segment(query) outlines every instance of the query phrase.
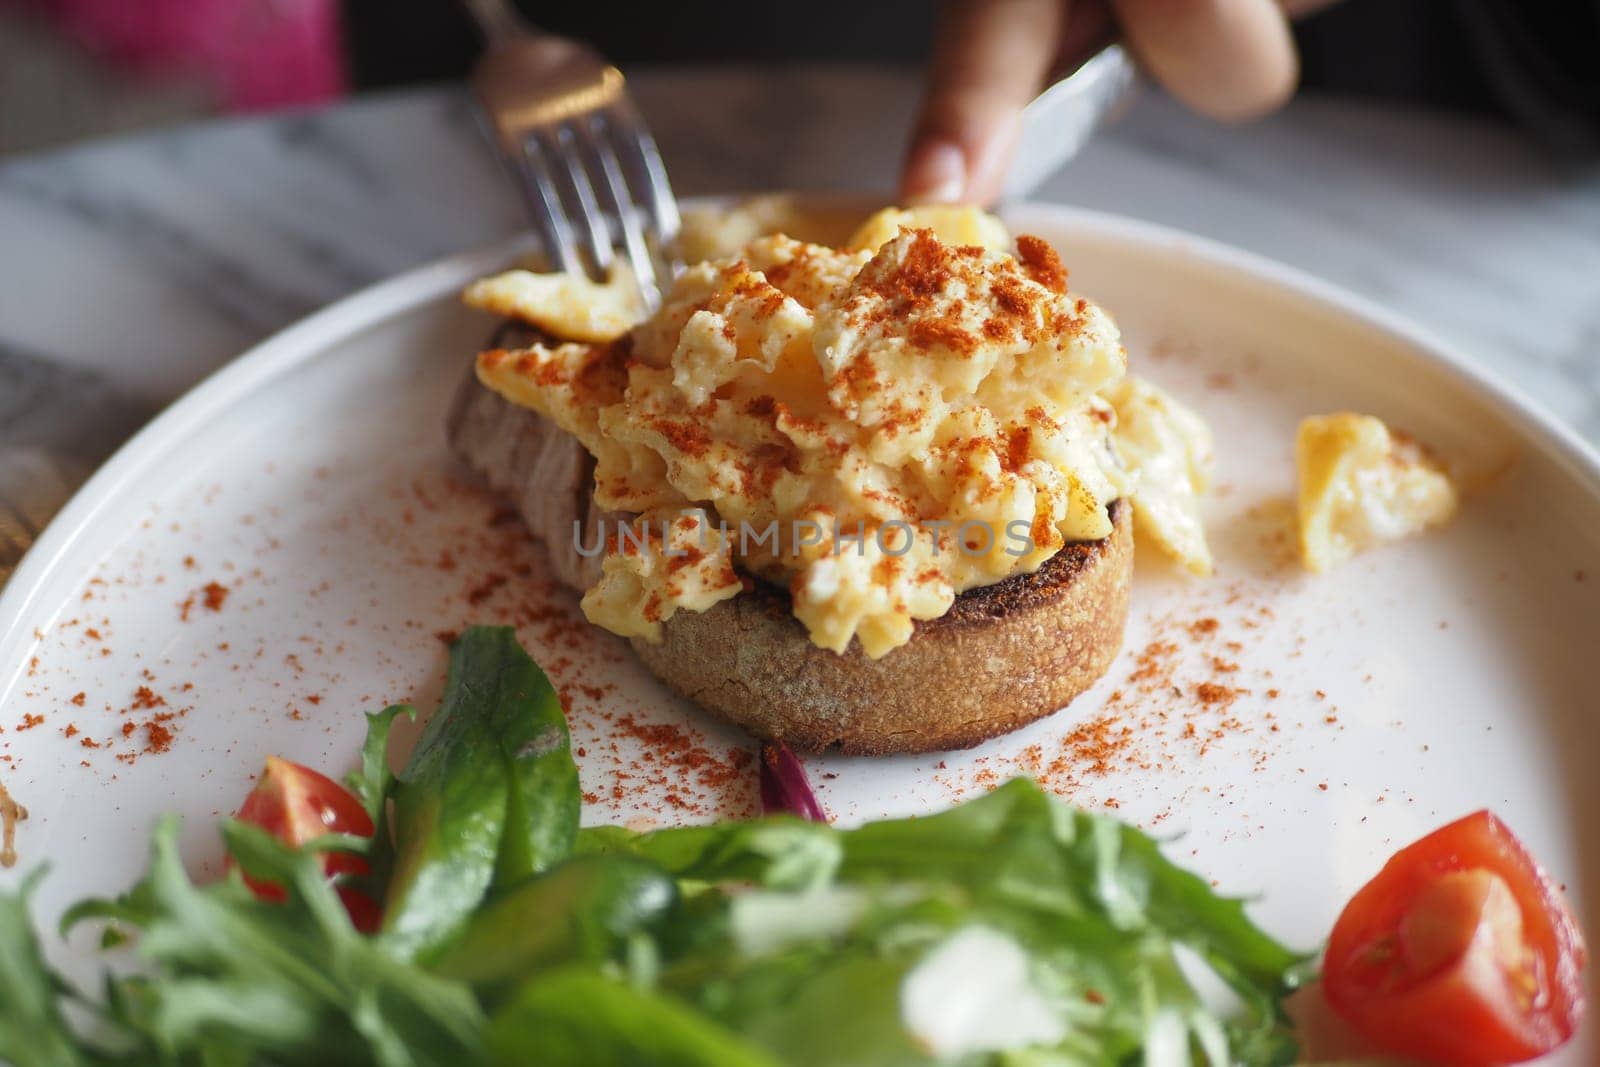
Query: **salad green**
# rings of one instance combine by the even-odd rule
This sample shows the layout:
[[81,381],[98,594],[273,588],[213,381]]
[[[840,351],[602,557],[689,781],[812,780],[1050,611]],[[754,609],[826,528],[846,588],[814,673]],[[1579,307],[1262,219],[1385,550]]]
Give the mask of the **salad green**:
[[[242,821],[223,824],[224,841],[238,868],[213,884],[196,885],[180,865],[173,820],[156,828],[148,875],[120,898],[78,904],[62,923],[104,922],[108,944],[130,938],[144,966],[134,975],[109,974],[99,992],[74,990],[48,966],[28,914],[38,875],[0,898],[0,1057],[22,1067],[128,1065],[367,1064],[709,1065],[727,1067],[933,1064],[1054,1065],[1291,1062],[1295,1048],[1281,1002],[1306,976],[1307,958],[1278,944],[1203,880],[1168,863],[1148,837],[1105,816],[1078,811],[1024,779],[941,814],[843,829],[781,813],[746,822],[636,832],[615,826],[578,829],[580,793],[559,701],[509,629],[477,627],[455,642],[445,697],[403,771],[391,777],[384,754],[398,707],[371,717],[361,768],[348,783],[377,826],[373,838],[326,834],[297,849]],[[369,862],[362,889],[386,904],[382,930],[370,937],[355,930],[320,862],[326,850],[358,852]],[[1236,995],[1227,1012],[1208,1006],[1190,975],[1208,969]],[[283,902],[258,899],[242,874],[284,886]]]
[[384,939],[396,953],[409,954],[437,949],[468,917],[489,891],[510,889],[570,854],[578,825],[581,800],[565,719],[555,689],[507,628],[479,628],[453,647],[444,697],[392,791],[396,856],[385,896]]

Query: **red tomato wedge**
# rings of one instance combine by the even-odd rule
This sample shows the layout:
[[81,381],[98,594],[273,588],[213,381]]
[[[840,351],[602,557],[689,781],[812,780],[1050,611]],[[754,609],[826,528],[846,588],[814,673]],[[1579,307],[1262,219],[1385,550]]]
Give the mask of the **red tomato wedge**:
[[[295,847],[329,832],[371,837],[375,826],[357,797],[336,782],[309,768],[275,757],[268,757],[258,782],[237,812],[238,819],[260,826]],[[343,885],[337,890],[355,926],[364,932],[376,931],[382,915],[377,904],[360,891]],[[365,874],[369,868],[364,858],[348,853],[328,853],[323,860],[328,877]],[[246,882],[260,899],[281,902],[287,895],[280,885],[246,877]]]
[[1324,965],[1323,988],[1330,1005],[1366,1039],[1388,1052],[1454,1067],[1479,1067],[1515,1063],[1543,1055],[1567,1041],[1577,1029],[1585,1004],[1581,978],[1586,952],[1578,927],[1554,886],[1510,830],[1493,815],[1483,810],[1445,826],[1397,853],[1349,902],[1331,932]]

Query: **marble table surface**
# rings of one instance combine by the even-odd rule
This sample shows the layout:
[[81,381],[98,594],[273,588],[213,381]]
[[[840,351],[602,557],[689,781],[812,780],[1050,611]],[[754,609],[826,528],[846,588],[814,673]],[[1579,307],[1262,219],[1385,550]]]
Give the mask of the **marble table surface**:
[[[256,341],[348,292],[416,264],[506,236],[520,228],[519,208],[477,133],[463,89],[444,87],[361,99],[318,113],[197,124],[0,162],[0,445],[48,449],[85,471],[180,391]],[[1363,103],[1305,99],[1256,126],[1223,129],[1195,119],[1148,91],[1130,113],[1044,188],[1042,197],[1169,224],[1288,262],[1386,304],[1518,383],[1592,442],[1600,445],[1600,170],[1563,170],[1508,132],[1473,121],[1394,111]],[[917,87],[909,73],[814,69],[643,71],[633,80],[681,194],[772,189],[889,191]]]

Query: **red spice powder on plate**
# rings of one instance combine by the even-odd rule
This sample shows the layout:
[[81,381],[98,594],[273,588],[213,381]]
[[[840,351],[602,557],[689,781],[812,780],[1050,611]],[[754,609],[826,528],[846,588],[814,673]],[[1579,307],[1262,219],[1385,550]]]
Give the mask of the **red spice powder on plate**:
[[[1103,804],[1104,798],[1076,797],[1081,789],[1109,775],[1190,774],[1215,746],[1224,745],[1262,771],[1276,747],[1270,740],[1279,733],[1278,714],[1259,691],[1238,683],[1247,678],[1268,681],[1273,673],[1233,658],[1245,651],[1245,641],[1231,639],[1236,627],[1242,636],[1272,615],[1264,605],[1256,605],[1243,586],[1223,595],[1228,610],[1198,615],[1182,608],[1146,619],[1147,641],[1113,667],[1110,679],[1118,684],[1097,712],[1064,712],[1071,726],[1056,740],[1030,745],[1018,754],[977,758],[963,771],[935,770],[935,778],[958,796],[1015,775],[1030,775],[1057,793]],[[1125,805],[1130,799],[1119,791],[1118,800]]]
[[152,690],[149,686],[141,685],[135,692],[134,698],[130,705],[128,710],[146,710],[166,705],[166,700]]

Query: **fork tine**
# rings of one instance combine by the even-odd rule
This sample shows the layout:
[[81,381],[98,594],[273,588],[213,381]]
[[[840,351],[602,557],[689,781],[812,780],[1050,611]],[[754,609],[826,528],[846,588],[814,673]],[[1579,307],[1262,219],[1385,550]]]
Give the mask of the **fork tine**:
[[678,235],[681,222],[664,165],[655,142],[631,103],[621,102],[605,110],[606,125],[625,172],[630,174],[636,187],[641,189],[652,220],[653,228],[663,248]]
[[575,199],[588,245],[579,251],[587,254],[590,263],[603,277],[615,259],[610,229],[596,201],[595,190],[580,143],[583,133],[572,124],[563,124],[554,132],[555,148],[553,156],[562,160],[566,187]]
[[554,181],[553,169],[545,157],[545,149],[532,137],[524,140],[521,160],[515,162],[521,173],[519,184],[525,196],[529,213],[556,270],[567,273],[583,273],[584,269],[577,255],[565,211],[560,202]]
[[597,114],[580,127],[588,148],[599,162],[604,181],[600,186],[606,200],[606,208],[618,221],[629,264],[639,282],[640,290],[650,310],[658,306],[664,279],[657,271],[656,264],[640,223],[640,209],[633,203],[617,156],[609,140],[604,134],[604,119]]
[[[513,29],[492,33],[490,46],[473,71],[473,87],[495,138],[512,162],[535,228],[549,250],[552,268],[571,273],[614,273],[618,257],[625,257],[648,304],[656,304],[661,286],[672,277],[674,263],[668,258],[681,224],[659,151],[627,93],[622,74],[589,48],[569,40]],[[478,0],[487,10],[510,0]],[[494,31],[505,29],[498,18],[487,20]]]

